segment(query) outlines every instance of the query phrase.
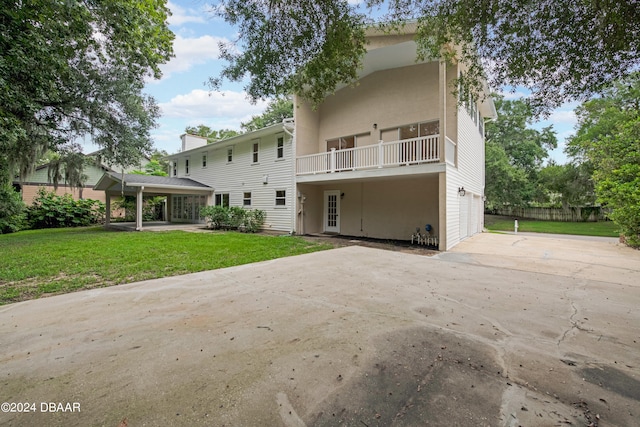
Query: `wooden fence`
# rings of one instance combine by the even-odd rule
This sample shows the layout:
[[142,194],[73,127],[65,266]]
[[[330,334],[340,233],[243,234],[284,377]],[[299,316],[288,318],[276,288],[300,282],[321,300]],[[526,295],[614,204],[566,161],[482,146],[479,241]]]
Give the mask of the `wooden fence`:
[[491,210],[487,210],[485,213],[490,214],[530,219],[569,222],[593,222],[606,220],[611,210],[601,207],[574,207],[565,209],[561,208],[531,208],[509,207],[504,207]]

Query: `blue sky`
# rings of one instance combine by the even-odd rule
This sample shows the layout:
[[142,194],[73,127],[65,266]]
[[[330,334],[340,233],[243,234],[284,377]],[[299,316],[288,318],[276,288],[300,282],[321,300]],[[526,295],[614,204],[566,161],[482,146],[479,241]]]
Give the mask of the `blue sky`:
[[[157,81],[150,81],[146,86],[146,92],[155,97],[162,111],[162,116],[159,121],[159,127],[151,133],[156,148],[171,153],[177,152],[180,146],[179,138],[187,126],[204,124],[214,129],[228,128],[238,130],[241,122],[249,120],[253,116],[262,113],[267,103],[262,101],[251,105],[244,92],[242,84],[225,81],[219,92],[211,92],[205,83],[209,77],[218,75],[224,63],[219,57],[218,41],[233,40],[236,34],[235,30],[212,13],[210,3],[206,0],[170,0],[168,5],[172,12],[169,22],[170,28],[175,34],[174,48],[175,58],[162,66],[163,78]],[[576,120],[573,111],[577,103],[570,103],[554,111],[547,120],[533,126],[537,128],[552,124],[557,133],[560,147],[551,153],[551,157],[562,164],[567,160],[562,152],[564,139],[572,134]],[[517,90],[515,94],[505,93],[506,98],[510,99],[526,96],[526,90]],[[355,3],[359,0],[351,0]]]

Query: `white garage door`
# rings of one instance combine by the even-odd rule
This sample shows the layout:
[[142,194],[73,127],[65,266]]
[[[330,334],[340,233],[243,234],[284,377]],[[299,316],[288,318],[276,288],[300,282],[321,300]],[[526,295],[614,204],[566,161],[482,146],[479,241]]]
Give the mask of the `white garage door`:
[[459,227],[460,241],[468,236],[469,224],[469,201],[472,198],[469,194],[464,196],[459,196]]

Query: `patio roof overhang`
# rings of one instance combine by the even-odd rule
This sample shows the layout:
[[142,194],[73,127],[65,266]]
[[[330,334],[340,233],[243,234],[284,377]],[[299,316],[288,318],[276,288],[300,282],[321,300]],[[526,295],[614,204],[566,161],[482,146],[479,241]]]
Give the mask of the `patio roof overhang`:
[[106,172],[95,185],[94,189],[100,191],[104,191],[112,195],[117,194],[122,194],[135,197],[140,189],[146,195],[192,194],[211,194],[214,190],[214,188],[190,179],[184,178],[153,176],[130,174],[123,174],[112,172]]

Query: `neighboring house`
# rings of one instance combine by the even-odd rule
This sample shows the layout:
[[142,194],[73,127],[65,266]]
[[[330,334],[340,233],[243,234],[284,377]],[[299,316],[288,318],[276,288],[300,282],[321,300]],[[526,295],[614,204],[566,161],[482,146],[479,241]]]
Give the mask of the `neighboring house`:
[[143,170],[145,166],[150,160],[144,156],[139,165],[126,168],[112,166],[102,160],[100,156],[100,150],[86,155],[87,161],[84,167],[83,174],[88,177],[83,187],[79,188],[72,188],[67,185],[64,180],[58,183],[58,188],[54,189],[54,185],[49,179],[49,164],[45,164],[37,167],[22,180],[15,180],[13,183],[14,187],[20,191],[24,202],[29,205],[32,204],[40,188],[43,187],[49,192],[54,192],[58,195],[70,194],[76,199],[91,199],[105,202],[105,192],[95,189],[95,186],[105,172],[111,172],[128,173],[134,170]]
[[[452,85],[460,72],[460,65],[447,65],[437,59],[416,62],[415,27],[408,26],[403,33],[388,35],[373,29],[368,31],[369,44],[358,84],[340,88],[314,109],[301,99],[295,97],[294,120],[207,145],[205,138],[182,135],[182,151],[169,157],[173,182],[165,182],[171,221],[201,221],[197,213],[202,205],[242,206],[266,211],[266,229],[303,234],[327,233],[386,239],[410,240],[416,229],[436,242],[440,250],[450,249],[463,239],[482,230],[484,185],[484,120],[496,117],[496,110],[490,98],[477,102],[469,99],[459,102],[452,94]],[[149,185],[126,181],[124,185],[142,197]],[[118,188],[118,178],[110,174],[108,187]]]

